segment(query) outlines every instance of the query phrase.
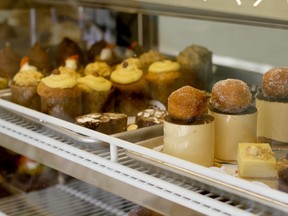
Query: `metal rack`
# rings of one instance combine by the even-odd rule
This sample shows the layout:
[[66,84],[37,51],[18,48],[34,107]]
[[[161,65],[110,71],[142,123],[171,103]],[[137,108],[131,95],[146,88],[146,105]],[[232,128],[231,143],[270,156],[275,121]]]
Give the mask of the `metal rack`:
[[[140,130],[133,132],[133,137],[129,132],[110,136],[96,132],[26,108],[10,102],[4,99],[0,99],[0,111],[1,145],[6,148],[25,155],[55,169],[119,196],[150,208],[167,215],[189,215],[196,212],[209,215],[286,215],[288,211],[288,195],[279,191],[261,186],[203,167],[133,144],[133,140],[136,142],[150,134],[150,129]],[[162,161],[165,166],[156,166],[139,161],[128,156],[130,150]],[[161,133],[161,129],[153,128],[155,135]],[[74,137],[67,134],[74,134]]]
[[36,215],[40,216],[51,215],[59,215],[82,216],[86,215],[125,216],[132,209],[137,207],[137,205],[133,203],[102,190],[77,180],[74,180],[66,184],[59,184],[45,189],[24,194],[20,194],[0,199],[0,214],[11,215],[17,215],[28,216]]

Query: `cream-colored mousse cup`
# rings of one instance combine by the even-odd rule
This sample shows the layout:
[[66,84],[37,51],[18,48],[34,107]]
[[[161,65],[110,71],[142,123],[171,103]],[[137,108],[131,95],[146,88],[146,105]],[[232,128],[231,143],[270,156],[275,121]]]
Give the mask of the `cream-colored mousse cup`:
[[209,167],[214,165],[214,118],[209,115],[205,115],[200,119],[193,122],[189,124],[185,124],[173,121],[169,115],[165,117],[163,128],[164,126],[164,145],[163,152],[170,155],[204,166]]
[[210,108],[209,109],[208,113],[214,117],[215,121],[215,159],[220,162],[237,163],[237,157],[238,143],[247,142],[256,142],[257,138],[257,109],[251,106],[245,111],[238,114],[230,114],[224,113],[214,110]]
[[288,133],[286,129],[288,121],[288,100],[273,100],[265,98],[260,92],[256,96],[256,106],[258,110],[258,115],[257,136],[259,141],[268,142],[273,145],[274,144],[288,144]]

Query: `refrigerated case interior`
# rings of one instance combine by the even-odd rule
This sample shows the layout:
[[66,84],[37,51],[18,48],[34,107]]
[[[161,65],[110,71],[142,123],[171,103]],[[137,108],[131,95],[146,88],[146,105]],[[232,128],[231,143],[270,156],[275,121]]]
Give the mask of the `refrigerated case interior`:
[[[29,157],[54,170],[59,170],[58,183],[45,189],[28,192],[10,189],[15,194],[1,199],[0,210],[9,215],[125,215],[132,209],[140,205],[166,215],[286,215],[288,211],[287,194],[276,189],[253,183],[210,169],[206,169],[133,144],[163,136],[161,127],[142,128],[133,133],[127,133],[108,136],[82,128],[73,124],[21,107],[9,101],[10,91],[1,91],[0,109],[1,141],[0,145],[10,151]],[[13,5],[5,5],[1,11],[1,38],[1,48],[8,42],[22,57],[32,45],[39,42],[53,54],[57,45],[66,36],[77,42],[86,51],[94,42],[103,38],[111,43],[117,43],[124,47],[135,41],[149,49],[157,49],[173,58],[186,46],[197,43],[209,47],[213,53],[213,75],[209,79],[209,88],[218,80],[226,78],[238,78],[244,80],[257,91],[261,84],[262,73],[270,67],[286,63],[285,56],[287,49],[285,41],[288,25],[287,18],[288,4],[284,1],[279,1],[273,10],[269,1],[211,1],[192,2],[183,0],[176,4],[172,1],[92,1],[61,1],[36,0],[27,2],[19,1]],[[273,60],[270,55],[268,51],[273,52]]]

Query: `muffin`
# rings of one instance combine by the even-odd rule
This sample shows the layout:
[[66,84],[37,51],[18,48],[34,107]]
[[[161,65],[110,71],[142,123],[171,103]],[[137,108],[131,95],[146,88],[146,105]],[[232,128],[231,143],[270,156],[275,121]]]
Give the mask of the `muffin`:
[[168,114],[164,119],[164,143],[163,152],[170,155],[207,167],[213,166],[214,162],[214,118],[206,113],[207,109],[206,93],[190,86],[184,86],[171,93],[168,99]]
[[8,80],[11,81],[20,68],[20,58],[18,54],[13,50],[9,43],[6,43],[4,48],[1,50],[0,51],[0,69],[2,72],[3,73],[1,77],[8,77]]
[[179,71],[180,67],[178,63],[170,60],[165,60],[161,61],[155,62],[150,65],[148,69],[148,72],[145,77],[149,85],[150,99],[159,101],[166,106],[167,106],[167,101],[168,97],[172,92],[181,87],[181,74]]
[[177,62],[180,64],[181,70],[183,77],[184,85],[190,85],[199,89],[205,90],[208,91],[210,86],[209,85],[209,81],[212,75],[212,52],[210,51],[206,48],[202,46],[193,44],[193,45],[187,47],[177,55]]
[[41,46],[39,42],[38,42],[28,51],[27,56],[29,60],[29,64],[33,65],[45,76],[49,75],[49,74],[51,71],[53,64],[52,66],[52,61],[48,52],[44,49]]
[[113,96],[114,88],[112,88],[112,83],[108,80],[103,77],[98,77],[91,75],[87,75],[83,77],[77,79],[78,85],[82,91],[83,109],[83,114],[108,112],[108,111],[112,112],[114,109],[114,100]]
[[251,143],[256,142],[257,120],[257,109],[251,105],[252,95],[248,86],[245,82],[237,79],[228,79],[224,80],[221,80],[214,84],[211,95],[209,107],[209,114],[215,118],[215,157],[217,160],[232,163],[236,163],[237,159],[238,143],[243,142],[249,142]]
[[75,122],[75,117],[82,115],[82,94],[81,90],[77,85],[77,78],[69,73],[62,73],[57,69],[52,72],[52,74],[42,79],[37,88],[37,92],[40,96],[41,102],[41,110],[42,112],[61,119],[72,122]]
[[267,142],[273,145],[284,144],[288,144],[288,133],[282,128],[286,128],[288,116],[288,67],[276,67],[271,69],[264,73],[262,80],[262,91],[263,92],[259,91],[256,96],[256,106],[258,110],[257,137],[260,142]]
[[149,104],[148,86],[144,76],[142,70],[138,68],[136,64],[130,63],[124,61],[120,67],[116,68],[112,73],[110,78],[113,86],[115,87],[115,111],[118,112],[123,113],[129,116],[135,116],[139,111],[147,108]]
[[37,87],[43,77],[42,73],[38,71],[36,67],[29,64],[28,62],[28,58],[24,57],[21,63],[22,65],[19,72],[14,76],[10,86],[11,88],[11,93],[12,101],[20,105],[36,110],[40,111],[40,98],[38,94],[37,93]]
[[161,61],[166,59],[166,57],[159,52],[155,50],[149,50],[149,51],[142,54],[141,54],[139,58],[144,71],[145,72],[146,72],[151,64],[155,62]]
[[105,62],[94,62],[87,64],[84,70],[84,75],[90,75],[103,77],[107,79],[110,79],[110,77],[112,70],[110,66]]

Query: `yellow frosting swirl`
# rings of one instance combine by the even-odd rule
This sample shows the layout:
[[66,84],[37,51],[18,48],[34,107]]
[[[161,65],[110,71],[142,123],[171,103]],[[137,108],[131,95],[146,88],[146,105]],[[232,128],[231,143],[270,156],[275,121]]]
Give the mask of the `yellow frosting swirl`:
[[68,88],[73,88],[76,84],[77,86],[77,81],[75,76],[72,76],[67,73],[62,73],[58,74],[52,74],[48,76],[41,79],[41,83],[42,82],[47,86],[51,88],[59,88],[63,89]]
[[77,80],[78,82],[79,87],[82,89],[90,91],[92,90],[97,91],[108,91],[111,89],[112,85],[112,83],[108,80],[103,77],[98,77],[91,75],[87,75],[83,77],[82,77]]
[[129,57],[131,58],[128,58],[122,62],[123,63],[117,65],[116,68],[117,69],[123,68],[122,67],[122,65],[125,61],[129,63],[127,64],[134,64],[137,68],[141,68],[141,63],[139,58]]
[[76,78],[76,79],[82,76],[74,70],[68,67],[66,67],[60,66],[59,68],[60,74],[67,74]]
[[155,62],[149,66],[148,70],[149,72],[160,73],[167,72],[178,71],[180,69],[180,65],[176,62],[169,60],[165,60],[161,61]]
[[94,62],[89,64],[85,67],[84,74],[87,75],[92,74],[90,75],[98,76],[109,77],[111,73],[111,69],[109,65],[105,62]]
[[21,70],[14,76],[13,81],[14,81],[16,85],[23,86],[28,87],[26,86],[31,86],[35,85],[35,86],[40,82],[44,75],[36,70]]
[[121,84],[129,84],[137,81],[140,80],[143,75],[143,71],[138,68],[136,64],[130,63],[129,63],[126,61],[124,61],[121,66],[123,67],[120,67],[116,68],[116,69],[111,75],[111,80],[114,82]]

